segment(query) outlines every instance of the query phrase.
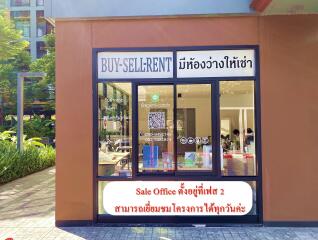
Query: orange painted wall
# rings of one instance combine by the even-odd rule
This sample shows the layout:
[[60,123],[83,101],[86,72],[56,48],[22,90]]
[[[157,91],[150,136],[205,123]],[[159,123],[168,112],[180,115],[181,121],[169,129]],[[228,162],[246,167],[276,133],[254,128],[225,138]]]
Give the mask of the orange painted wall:
[[74,25],[71,21],[63,23],[58,23],[56,31],[57,38],[56,45],[56,113],[57,117],[56,130],[56,143],[57,149],[56,172],[56,220],[79,220],[92,219],[93,215],[93,194],[92,181],[93,177],[92,166],[92,91],[91,43],[90,26],[89,24],[79,22]]
[[57,29],[57,165],[56,220],[91,220],[93,216],[92,105],[92,48],[103,47],[150,47],[173,46],[226,45],[238,45],[255,44],[260,45],[261,59],[261,90],[263,168],[264,221],[318,221],[318,210],[315,204],[318,200],[318,173],[318,149],[315,145],[318,131],[314,128],[318,121],[318,85],[317,81],[318,71],[318,62],[314,55],[318,48],[318,16],[283,16],[281,17],[214,17],[170,18],[99,20],[56,21]]
[[318,221],[318,215],[318,137],[318,57],[318,15],[312,16],[271,17],[261,18],[260,23],[261,67],[261,92],[262,124],[263,178],[264,218],[268,221],[282,221],[286,220],[305,221]]

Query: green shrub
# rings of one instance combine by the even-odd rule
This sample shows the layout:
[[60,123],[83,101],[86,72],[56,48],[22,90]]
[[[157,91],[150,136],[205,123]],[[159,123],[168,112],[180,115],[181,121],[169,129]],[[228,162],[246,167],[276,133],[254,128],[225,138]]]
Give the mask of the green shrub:
[[120,131],[109,131],[105,129],[101,129],[99,132],[99,137],[101,141],[107,140],[109,136],[120,135]]
[[[25,120],[23,121],[24,129],[23,129],[25,134],[30,138],[38,137],[42,138],[46,137],[52,140],[55,136],[55,127],[54,129],[55,122],[54,120],[42,118],[38,115],[34,115],[31,119]],[[17,126],[15,124],[15,126],[10,129],[14,131],[18,130],[17,129]]]
[[0,132],[7,130],[8,129],[4,126],[0,125]]
[[[35,172],[42,170],[55,164],[55,150],[52,146],[38,145],[35,140],[33,144],[30,139],[28,144],[25,147],[23,152],[19,152],[16,147],[16,144],[8,138],[4,139],[4,136],[0,142],[0,184],[2,184]],[[6,134],[0,133],[0,136],[8,135]],[[14,135],[12,138],[14,139]]]

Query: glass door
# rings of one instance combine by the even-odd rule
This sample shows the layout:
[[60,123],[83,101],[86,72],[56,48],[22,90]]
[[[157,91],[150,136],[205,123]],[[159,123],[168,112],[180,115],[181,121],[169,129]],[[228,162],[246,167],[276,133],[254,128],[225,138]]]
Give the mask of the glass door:
[[201,83],[190,84],[179,84],[141,84],[137,85],[137,93],[138,119],[137,124],[138,128],[136,136],[137,136],[138,166],[138,173],[156,173],[160,174],[165,173],[175,173],[176,171],[181,174],[205,172],[210,175],[215,168],[212,163],[212,128],[212,83],[200,84]]
[[172,83],[171,85],[138,85],[137,89],[138,105],[138,173],[164,173],[174,172],[175,168],[174,143],[174,91]]
[[254,101],[254,81],[239,81],[220,81],[220,139],[222,147],[221,156],[221,165],[222,175],[227,176],[257,176],[256,166],[255,135],[256,131],[255,126]]
[[177,97],[176,100],[177,112],[176,117],[177,139],[177,170],[180,172],[190,172],[208,171],[211,175],[212,167],[212,88],[211,84],[176,84],[176,93]]

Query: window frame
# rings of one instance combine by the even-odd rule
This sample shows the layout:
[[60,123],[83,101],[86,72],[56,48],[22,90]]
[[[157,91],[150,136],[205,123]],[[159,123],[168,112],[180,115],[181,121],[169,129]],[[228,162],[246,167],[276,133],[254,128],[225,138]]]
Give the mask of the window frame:
[[[184,181],[255,181],[256,185],[256,215],[250,216],[249,215],[237,217],[233,216],[219,217],[221,216],[197,217],[180,217],[158,216],[156,222],[176,222],[179,218],[184,222],[187,220],[199,222],[204,218],[204,222],[211,222],[262,223],[263,219],[262,196],[262,186],[261,121],[260,114],[261,110],[260,101],[260,82],[259,59],[259,46],[255,45],[237,45],[233,46],[213,46],[191,47],[169,47],[147,48],[94,48],[92,52],[93,60],[92,74],[93,96],[93,179],[94,201],[94,222],[107,220],[109,222],[147,222],[154,217],[142,217],[130,216],[132,217],[107,216],[98,214],[98,182],[103,181]],[[175,93],[177,84],[203,84],[210,83],[212,88],[212,137],[212,149],[214,158],[215,174],[205,174],[186,171],[180,174],[180,171],[175,171],[175,174],[138,174],[138,156],[133,146],[132,155],[132,177],[123,177],[101,176],[97,176],[98,158],[98,133],[96,129],[97,110],[98,107],[96,98],[97,84],[101,82],[119,82],[132,82],[132,134],[132,146],[138,145],[138,138],[136,138],[138,119],[137,98],[137,85],[173,84]],[[174,59],[176,59],[176,51],[222,50],[248,50],[254,50],[255,62],[255,76],[227,77],[191,78],[177,78],[176,71],[176,60],[174,64],[173,78],[155,79],[98,79],[97,74],[97,56],[98,52],[108,51],[127,52],[168,51],[172,51]],[[256,147],[255,145],[256,161],[256,176],[226,176],[221,174],[220,157],[220,149],[214,146],[220,146],[220,100],[219,95],[220,81],[254,81],[254,105],[255,109],[254,116]],[[174,105],[176,103],[174,95]],[[174,116],[174,121],[176,120],[176,116]],[[176,115],[176,110],[173,114]]]

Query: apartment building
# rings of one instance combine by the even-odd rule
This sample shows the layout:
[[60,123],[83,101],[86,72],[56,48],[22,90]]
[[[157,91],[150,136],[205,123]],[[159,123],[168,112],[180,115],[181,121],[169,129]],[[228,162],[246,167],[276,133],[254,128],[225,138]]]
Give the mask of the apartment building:
[[44,46],[44,42],[43,37],[47,34],[52,32],[54,28],[54,22],[48,19],[44,19],[44,0],[6,0],[6,7],[10,12],[10,16],[14,23],[16,28],[22,31],[23,36],[26,40],[30,42],[29,51],[33,60],[41,57],[46,54],[46,50]]

